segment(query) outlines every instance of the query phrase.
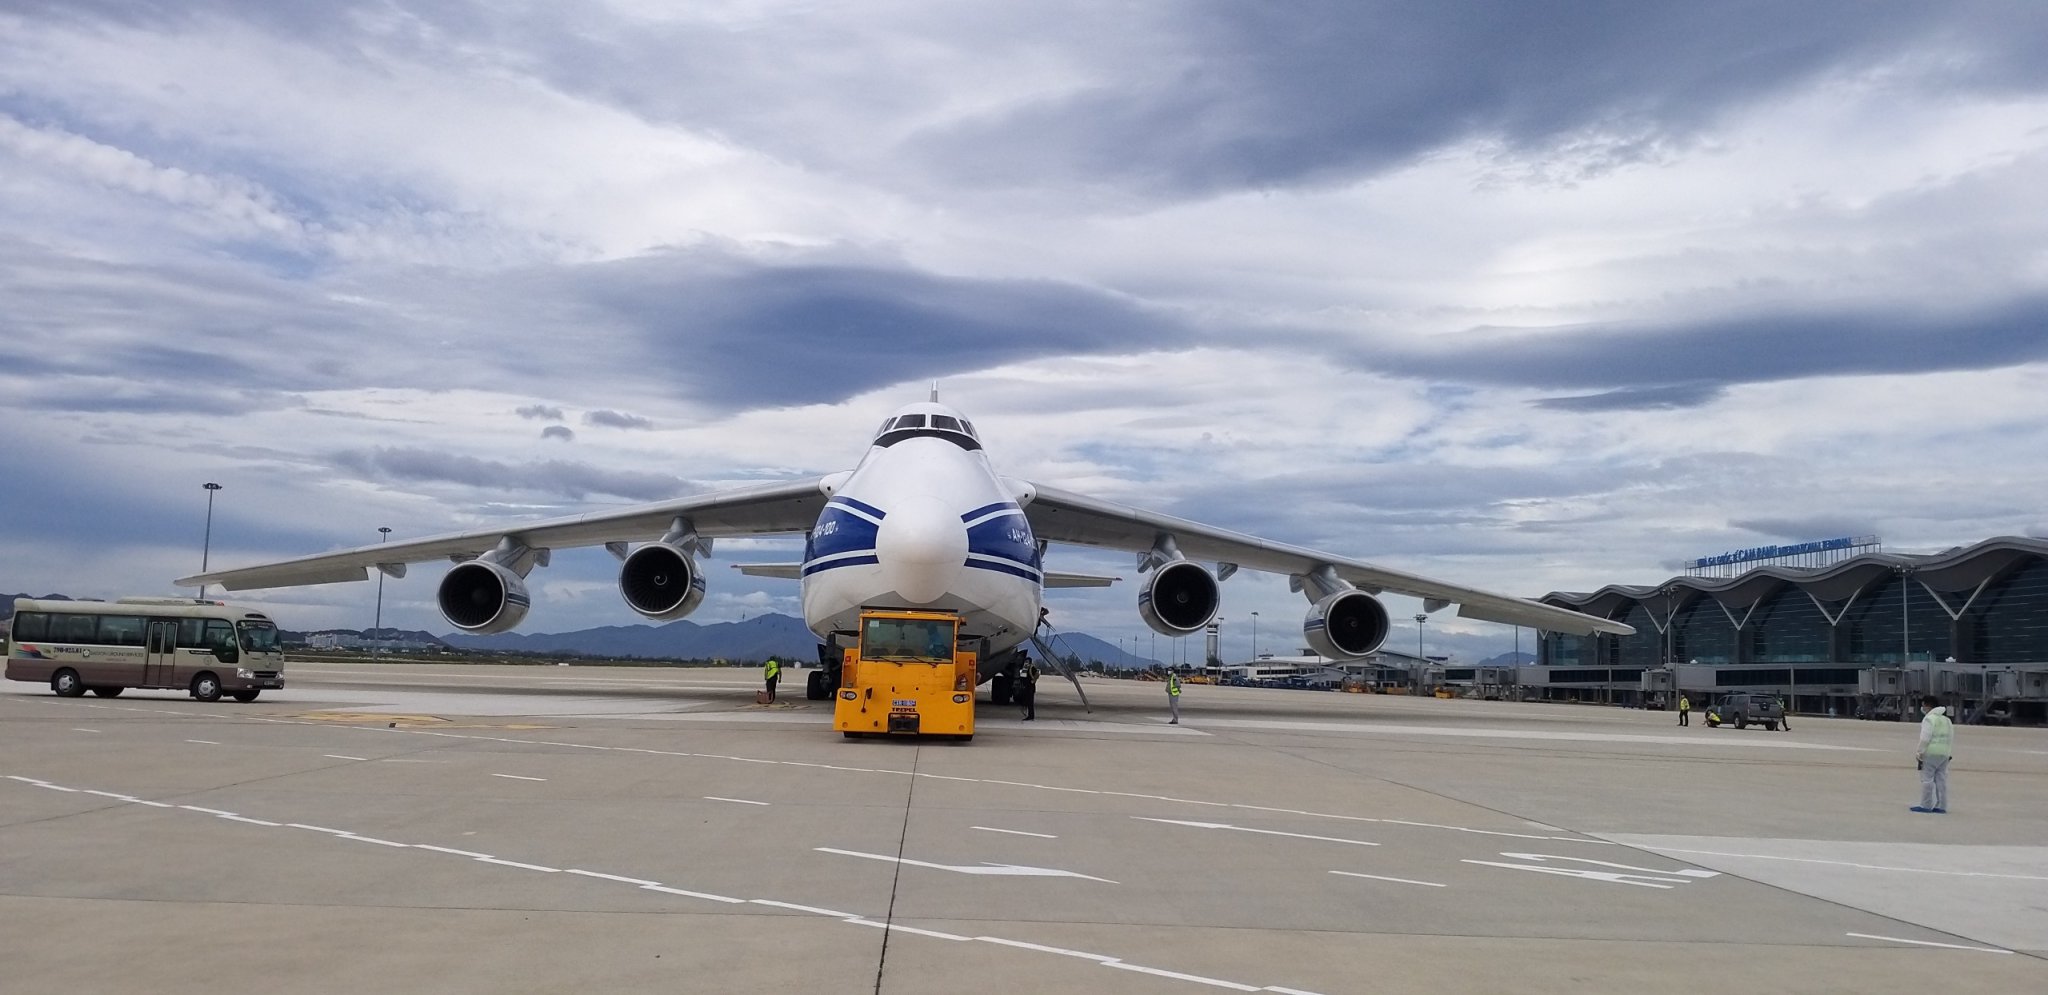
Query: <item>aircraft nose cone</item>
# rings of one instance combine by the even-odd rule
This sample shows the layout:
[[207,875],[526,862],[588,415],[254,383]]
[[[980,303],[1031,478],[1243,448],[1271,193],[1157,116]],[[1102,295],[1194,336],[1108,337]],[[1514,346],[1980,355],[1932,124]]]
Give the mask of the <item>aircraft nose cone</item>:
[[887,581],[903,596],[919,603],[933,602],[945,595],[964,564],[968,547],[966,529],[959,517],[940,502],[929,500],[904,501],[890,511],[877,530],[876,553]]

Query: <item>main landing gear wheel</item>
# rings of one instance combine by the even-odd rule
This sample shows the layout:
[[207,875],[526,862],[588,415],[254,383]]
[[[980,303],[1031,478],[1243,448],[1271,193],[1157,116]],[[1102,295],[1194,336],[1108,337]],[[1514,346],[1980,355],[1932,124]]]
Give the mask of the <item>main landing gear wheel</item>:
[[990,701],[992,705],[1005,706],[1012,704],[1012,686],[1010,677],[1006,674],[998,674],[990,680]]
[[195,699],[205,702],[211,702],[218,701],[222,696],[222,686],[216,675],[209,672],[196,675],[190,687],[190,693]]
[[806,689],[807,700],[818,701],[830,698],[830,694],[826,687],[825,674],[822,670],[813,671],[807,676]]
[[77,671],[68,668],[56,671],[51,680],[51,689],[57,696],[72,697],[80,697],[87,691]]

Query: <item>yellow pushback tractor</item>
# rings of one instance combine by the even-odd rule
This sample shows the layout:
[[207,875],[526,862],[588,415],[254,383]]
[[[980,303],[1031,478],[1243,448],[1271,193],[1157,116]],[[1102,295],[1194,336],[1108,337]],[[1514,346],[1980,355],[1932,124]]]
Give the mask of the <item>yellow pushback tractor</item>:
[[857,644],[844,650],[835,705],[835,727],[850,739],[870,735],[901,735],[971,739],[974,732],[974,693],[977,680],[977,652],[961,650],[958,644],[959,617],[947,612],[873,610],[862,613]]

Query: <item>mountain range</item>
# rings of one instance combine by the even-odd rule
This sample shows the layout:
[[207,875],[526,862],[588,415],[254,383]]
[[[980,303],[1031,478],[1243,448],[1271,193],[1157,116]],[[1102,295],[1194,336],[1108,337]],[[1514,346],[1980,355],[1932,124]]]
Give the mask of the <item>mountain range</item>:
[[[666,623],[609,626],[558,633],[503,633],[491,635],[447,634],[438,638],[451,647],[468,650],[593,656],[616,658],[763,660],[771,654],[786,660],[809,662],[817,659],[818,640],[799,618],[771,612],[736,622],[701,624],[687,620]],[[1084,633],[1062,633],[1054,647],[1064,655],[1078,656],[1083,662],[1100,661],[1113,668],[1120,657],[1117,646]],[[1128,666],[1150,667],[1152,660],[1132,657]]]
[[[384,639],[425,644],[442,643],[454,649],[630,659],[725,660],[762,660],[772,655],[791,661],[809,662],[816,660],[818,641],[799,618],[771,612],[740,621],[703,624],[686,620],[660,624],[616,625],[557,633],[504,633],[489,635],[451,633],[437,637],[423,631],[377,630],[375,634]],[[1156,660],[1124,653],[1116,645],[1085,633],[1069,632],[1059,634],[1053,646],[1060,654],[1078,657],[1082,663],[1100,662],[1110,669],[1152,667]],[[296,642],[309,635],[330,634],[367,635],[363,630],[331,629],[308,633],[285,633],[287,639]],[[12,617],[14,602],[32,595],[0,595],[0,619]],[[61,595],[44,595],[48,598],[67,600]]]

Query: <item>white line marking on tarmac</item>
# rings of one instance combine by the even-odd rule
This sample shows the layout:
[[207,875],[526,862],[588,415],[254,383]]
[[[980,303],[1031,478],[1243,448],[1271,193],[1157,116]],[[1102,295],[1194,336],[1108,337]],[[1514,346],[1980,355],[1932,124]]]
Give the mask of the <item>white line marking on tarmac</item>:
[[[1267,991],[1290,995],[1317,995],[1310,991],[1276,986],[1257,987],[1237,982],[1127,963],[1115,957],[989,936],[971,938],[988,943],[1094,961],[1105,966],[1177,980],[1240,991]],[[761,904],[830,916],[847,923],[955,941],[967,939],[954,934],[880,922],[817,907],[762,899],[748,900],[648,883],[639,883],[638,889],[729,904]],[[363,841],[396,848],[411,848],[463,856],[488,864],[549,873],[563,873],[563,869],[505,859],[489,855],[426,844],[407,844],[309,824],[289,823],[281,825],[331,834],[337,838]],[[55,791],[79,793],[87,789],[72,788],[18,775],[3,775],[7,779]],[[1048,869],[995,865],[991,868],[956,868],[972,873],[1041,873]],[[179,806],[190,810],[259,825],[276,826],[280,824],[242,818],[236,814],[190,806]],[[582,876],[631,884],[643,880],[580,870],[570,870]],[[170,804],[135,798],[135,803],[171,809]]]
[[986,862],[982,865],[949,865],[915,860],[907,858],[817,846],[816,851],[971,875],[986,876],[1062,877],[1078,878],[1112,884],[1119,882],[1085,874],[1059,869]]
[[1259,992],[1260,988],[1223,980],[1115,961],[1104,963],[1108,967],[1196,983],[1238,991]]
[[750,904],[789,909],[839,919],[846,919],[857,918],[854,914],[812,906],[764,899],[750,899]]
[[[1614,841],[1577,836],[1544,836],[1475,828],[1245,804],[1179,798],[1133,792],[1109,791],[1025,782],[944,775],[898,769],[853,767],[803,762],[567,742],[473,735],[417,729],[394,729],[371,726],[338,726],[304,720],[249,716],[235,716],[242,721],[292,725],[328,729],[348,729],[363,732],[434,737],[525,746],[544,746],[693,759],[716,759],[799,768],[822,769],[996,785],[1046,791],[1129,798],[1170,803],[1264,811],[1311,818],[1408,826],[1482,835],[1609,846],[1617,845]],[[82,707],[165,714],[194,719],[208,717],[204,714],[158,709],[86,704]],[[446,762],[413,760],[401,762]]]
[[516,779],[526,781],[538,781],[543,782],[547,780],[546,778],[533,777],[498,773],[493,773],[489,776],[510,779]]
[[2013,954],[2011,950],[1997,948],[1960,945],[1850,932],[1845,934],[1849,937],[1860,938],[1948,949],[2005,954]]
[[940,939],[965,942],[971,939],[965,936],[938,931],[876,921],[860,917],[851,917],[841,920],[850,924],[870,926],[890,931],[903,932]]
[[1237,826],[1228,824],[1178,820],[1133,816],[1137,820],[1214,830],[1226,830],[1257,834],[1368,846],[1379,846],[1379,843],[1345,838],[1338,838]]
[[86,733],[99,733],[101,730],[79,727],[72,727],[72,731],[76,731]]
[[1701,855],[1831,865],[1866,870],[1948,875],[1962,877],[1977,877],[2032,881],[2048,881],[2048,876],[2007,874],[1993,872],[1961,871],[1868,864],[1858,862],[1772,855],[1739,853],[1707,850],[1654,847],[1640,847],[1663,853],[1685,853]]
[[1408,884],[1442,888],[1447,886],[1446,884],[1375,875],[1339,870],[1330,870],[1330,874]]
[[1059,837],[1055,835],[983,826],[972,826],[973,829],[998,833],[1048,839],[1058,839]]
[[207,745],[223,745],[216,741],[212,741],[195,739],[186,739],[184,742],[189,743]]
[[322,754],[325,758],[339,759],[353,761],[367,761],[367,758],[345,755]]
[[745,904],[746,900],[708,893],[680,889],[656,884],[640,886],[645,890],[687,897],[697,898],[731,904]]
[[559,873],[561,869],[547,866],[508,860],[491,856],[482,856],[474,858],[481,862],[551,873]]
[[991,936],[976,936],[974,940],[1000,945],[1090,960],[1100,963],[1115,962],[1116,958],[1102,955]]
[[742,804],[760,806],[768,806],[772,803],[758,801],[717,796],[701,796],[706,800],[710,800]]
[[658,885],[659,882],[573,868],[565,868],[563,872],[572,874],[608,880],[640,886],[649,886]]

